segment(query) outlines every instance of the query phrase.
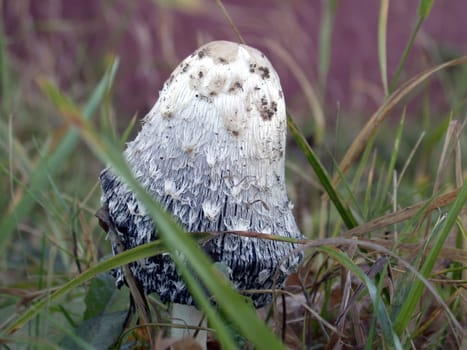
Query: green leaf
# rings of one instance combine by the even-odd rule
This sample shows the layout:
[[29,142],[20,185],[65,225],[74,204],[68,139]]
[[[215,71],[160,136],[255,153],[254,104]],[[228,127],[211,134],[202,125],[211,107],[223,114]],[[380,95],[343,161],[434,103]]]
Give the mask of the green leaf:
[[70,350],[83,348],[82,343],[85,342],[90,348],[99,349],[108,349],[117,342],[123,329],[127,313],[126,311],[120,311],[100,315],[84,321],[74,332],[73,336],[66,336],[60,343],[61,348]]
[[108,273],[104,273],[99,275],[91,281],[85,300],[86,309],[82,320],[87,320],[105,313],[112,311],[124,310],[128,308],[129,293],[127,288],[117,289],[115,285],[115,279]]
[[33,304],[2,330],[7,335],[15,332],[36,316],[42,311],[54,303],[58,302],[59,299],[84,283],[107,271],[140,259],[142,259],[166,252],[160,241],[154,241],[126,251],[101,262],[85,271],[73,278],[46,297]]

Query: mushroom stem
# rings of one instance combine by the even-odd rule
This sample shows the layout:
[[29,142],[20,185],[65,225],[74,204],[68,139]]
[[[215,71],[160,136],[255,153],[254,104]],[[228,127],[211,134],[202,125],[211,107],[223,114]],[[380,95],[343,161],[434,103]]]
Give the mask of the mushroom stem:
[[203,350],[207,349],[207,331],[205,330],[194,329],[190,327],[196,327],[207,328],[207,323],[206,318],[203,313],[194,306],[174,303],[172,305],[172,322],[175,324],[179,324],[187,328],[172,328],[171,332],[171,336],[176,339],[182,339],[186,337],[191,337],[195,338]]

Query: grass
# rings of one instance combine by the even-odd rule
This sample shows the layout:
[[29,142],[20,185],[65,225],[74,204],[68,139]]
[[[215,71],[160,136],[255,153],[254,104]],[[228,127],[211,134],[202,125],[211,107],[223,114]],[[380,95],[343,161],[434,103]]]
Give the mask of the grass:
[[[467,281],[465,153],[466,149],[464,79],[451,77],[453,68],[467,79],[467,57],[458,57],[435,66],[401,83],[400,78],[416,36],[430,12],[433,1],[421,1],[415,25],[393,77],[388,76],[386,55],[387,1],[380,0],[377,52],[385,99],[363,127],[350,138],[332,135],[322,116],[330,52],[332,25],[340,2],[332,1],[326,6],[320,36],[319,84],[302,79],[300,83],[309,102],[316,147],[311,148],[303,129],[292,115],[288,117],[289,134],[295,143],[289,149],[293,154],[288,161],[289,188],[297,203],[296,211],[307,239],[299,242],[307,255],[298,272],[290,277],[286,291],[274,291],[276,303],[257,314],[220,276],[196,243],[210,236],[202,233],[189,239],[177,224],[146,194],[132,177],[121,156],[122,142],[129,134],[134,122],[122,133],[115,132],[112,121],[112,88],[118,69],[118,59],[111,63],[84,103],[78,104],[46,78],[37,81],[42,94],[41,110],[52,110],[61,118],[63,126],[40,137],[25,140],[19,135],[10,98],[3,98],[0,125],[0,187],[8,195],[0,200],[0,278],[0,344],[6,348],[74,348],[93,349],[147,346],[149,341],[161,342],[172,325],[166,307],[153,295],[149,297],[151,312],[150,324],[126,323],[129,289],[116,290],[107,272],[113,268],[157,253],[181,251],[198,278],[194,278],[177,254],[173,255],[183,276],[208,318],[210,327],[223,348],[232,350],[247,342],[259,349],[305,348],[320,349],[361,347],[367,349],[458,348],[462,346],[467,315],[465,287]],[[97,181],[98,161],[112,164],[141,199],[161,230],[162,239],[112,257],[94,215],[99,203]],[[424,111],[408,120],[407,106],[438,76],[451,100],[445,119],[431,117],[438,107],[425,99]],[[0,31],[0,59],[2,97],[16,95],[15,72],[5,45],[6,37]],[[286,64],[297,78],[302,75],[290,54],[271,40],[268,45]],[[206,301],[207,291],[217,299],[218,309]],[[388,117],[400,119],[395,128]]]

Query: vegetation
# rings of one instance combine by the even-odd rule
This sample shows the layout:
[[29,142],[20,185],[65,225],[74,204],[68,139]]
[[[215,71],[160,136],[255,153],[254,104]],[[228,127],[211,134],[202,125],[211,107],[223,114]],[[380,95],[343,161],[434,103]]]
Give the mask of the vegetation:
[[[433,1],[420,0],[417,20],[394,76],[388,76],[386,60],[387,0],[381,0],[378,33],[378,55],[385,100],[351,141],[346,139],[338,125],[334,135],[326,126],[322,114],[333,19],[339,2],[327,1],[320,34],[319,91],[308,80],[300,83],[310,101],[310,121],[299,121],[289,114],[288,121],[292,141],[288,166],[289,187],[297,202],[296,211],[308,240],[300,241],[306,256],[298,272],[290,278],[285,291],[276,291],[273,305],[256,313],[224,280],[195,242],[209,237],[209,233],[195,235],[191,238],[146,194],[132,177],[121,155],[123,143],[133,128],[134,119],[123,133],[117,131],[112,120],[112,88],[118,69],[118,59],[112,60],[99,83],[91,91],[85,103],[79,104],[46,78],[37,81],[43,97],[36,111],[13,110],[12,102],[19,86],[15,86],[15,69],[5,47],[5,36],[0,33],[1,110],[0,131],[0,187],[4,195],[0,199],[0,346],[8,348],[62,349],[145,348],[151,340],[159,350],[169,343],[166,335],[172,324],[165,306],[153,295],[149,296],[153,320],[150,325],[142,324],[134,316],[128,323],[129,289],[116,290],[108,271],[123,264],[162,252],[181,251],[199,279],[194,279],[177,253],[172,255],[197,301],[207,315],[214,339],[227,350],[250,344],[259,349],[348,349],[358,347],[368,349],[455,349],[465,345],[467,261],[466,228],[467,186],[466,182],[465,83],[467,79],[467,56],[444,62],[401,83],[401,75],[417,34],[430,12]],[[98,160],[114,166],[137,194],[160,228],[163,240],[144,245],[113,257],[94,216],[99,204],[97,173],[100,166]],[[423,99],[423,110],[408,119],[406,107],[438,77],[444,82],[443,87],[450,96],[449,114],[443,118],[431,116],[439,111],[428,98]],[[51,129],[37,125],[38,133],[17,134],[15,116],[22,114],[44,121],[52,110],[63,119],[63,127]],[[293,75],[301,74],[286,51],[271,42],[271,49],[290,66]],[[304,129],[312,128],[315,145],[311,149]],[[218,309],[208,302],[206,288],[216,301]],[[400,121],[395,129],[388,119]]]

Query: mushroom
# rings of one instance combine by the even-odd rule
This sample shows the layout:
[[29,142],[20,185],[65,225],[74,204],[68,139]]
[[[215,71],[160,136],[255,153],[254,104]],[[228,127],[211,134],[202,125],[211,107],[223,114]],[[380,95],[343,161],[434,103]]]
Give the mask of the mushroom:
[[[179,64],[165,84],[155,105],[145,118],[142,128],[134,141],[128,143],[124,155],[134,175],[144,188],[171,213],[187,232],[211,232],[246,231],[272,234],[294,238],[302,238],[294,218],[291,204],[286,193],[284,159],[286,140],[286,114],[284,98],[278,75],[264,54],[249,46],[226,41],[214,41],[201,47]],[[204,244],[203,249],[215,263],[222,265],[234,287],[241,291],[283,286],[286,278],[299,264],[302,254],[291,254],[297,245],[271,240],[264,240],[225,233],[215,237]],[[133,194],[111,169],[107,168],[101,172],[102,203],[106,210],[106,220],[113,225],[124,250],[158,239],[157,228]],[[194,301],[168,254],[163,254],[132,263],[129,269],[146,293],[156,292],[162,301],[193,306]],[[251,294],[254,305],[259,308],[271,301],[271,294]],[[118,287],[126,282],[121,268],[115,271]],[[114,240],[111,245],[115,254],[120,252]]]

